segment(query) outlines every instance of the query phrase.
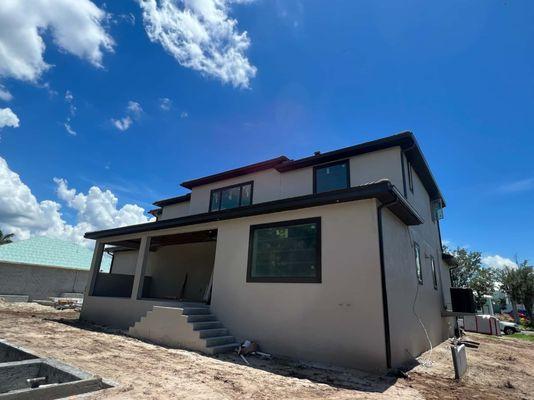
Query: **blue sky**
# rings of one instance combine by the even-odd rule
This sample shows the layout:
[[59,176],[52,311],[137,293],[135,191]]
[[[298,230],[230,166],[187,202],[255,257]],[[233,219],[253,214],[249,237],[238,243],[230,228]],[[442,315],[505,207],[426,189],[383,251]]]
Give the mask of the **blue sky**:
[[[534,190],[534,111],[534,3],[527,1],[357,1],[280,1],[262,0],[227,4],[223,12],[235,21],[232,40],[246,31],[249,45],[240,50],[248,77],[225,79],[216,72],[178,62],[158,41],[149,40],[139,5],[136,1],[93,3],[108,15],[100,25],[114,43],[112,52],[102,47],[101,63],[58,45],[51,29],[42,36],[47,48],[42,57],[51,66],[34,80],[21,80],[0,70],[0,82],[12,95],[11,101],[0,101],[0,109],[8,107],[18,116],[20,126],[1,129],[0,155],[39,201],[56,201],[67,224],[76,225],[80,219],[80,207],[75,208],[75,194],[81,202],[92,186],[110,190],[118,199],[117,209],[128,203],[148,209],[154,200],[180,194],[182,181],[284,154],[295,158],[350,145],[405,130],[414,131],[448,203],[442,223],[442,237],[453,245],[465,245],[489,255],[534,259],[534,206],[531,200]],[[128,130],[118,130],[112,120],[130,119]],[[65,179],[60,195],[54,177]],[[66,121],[76,136],[64,129]],[[135,102],[142,110],[127,107]],[[7,226],[23,229],[14,222]]]

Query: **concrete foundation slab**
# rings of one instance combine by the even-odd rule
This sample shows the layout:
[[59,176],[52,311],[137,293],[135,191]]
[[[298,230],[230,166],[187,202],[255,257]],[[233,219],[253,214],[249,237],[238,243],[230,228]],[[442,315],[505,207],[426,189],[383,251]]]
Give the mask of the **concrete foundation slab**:
[[102,381],[102,379],[70,366],[48,358],[40,358],[22,349],[10,345],[4,341],[0,341],[0,400],[52,400],[99,390],[110,386]]
[[25,295],[6,295],[0,294],[0,299],[4,301],[13,303],[18,302],[28,302],[29,300],[29,296]]

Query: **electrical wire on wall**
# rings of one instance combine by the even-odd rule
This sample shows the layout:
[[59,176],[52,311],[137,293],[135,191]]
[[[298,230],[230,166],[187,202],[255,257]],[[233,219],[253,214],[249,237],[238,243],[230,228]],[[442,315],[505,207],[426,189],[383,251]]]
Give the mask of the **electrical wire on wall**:
[[[417,283],[415,295],[414,300],[412,306],[412,312],[418,321],[424,332],[429,344],[430,348],[430,352],[427,360],[420,360],[420,364],[426,367],[432,367],[431,355],[432,357],[433,346],[428,334],[428,332],[421,319],[416,311],[416,305],[418,297],[419,288],[420,284]],[[407,227],[410,239],[410,243],[413,245],[414,241],[412,236],[411,227]],[[406,349],[406,350],[415,360],[415,357]],[[427,258],[426,253],[424,258]]]

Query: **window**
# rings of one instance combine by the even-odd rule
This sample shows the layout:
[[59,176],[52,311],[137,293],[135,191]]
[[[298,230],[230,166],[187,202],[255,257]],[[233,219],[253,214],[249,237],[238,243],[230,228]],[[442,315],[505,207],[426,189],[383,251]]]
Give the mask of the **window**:
[[436,269],[434,259],[431,255],[430,259],[431,263],[431,268],[433,280],[433,286],[436,291],[438,287]]
[[415,242],[414,243],[415,257],[416,269],[416,273],[418,281],[419,284],[423,284],[423,279],[421,262],[420,249],[419,245]]
[[332,163],[325,165],[314,167],[314,193],[319,193],[347,188],[350,186],[349,167],[349,160],[344,160],[344,161]]
[[414,190],[413,179],[413,174],[412,167],[410,162],[407,162],[408,177],[409,187],[410,190],[413,194]]
[[313,218],[269,224],[253,225],[250,229],[248,266],[247,270],[247,282],[288,282],[317,283],[321,282],[321,223],[320,218]]
[[246,182],[246,183],[235,185],[213,190],[211,191],[209,211],[216,211],[250,205],[252,202],[252,198],[253,182]]

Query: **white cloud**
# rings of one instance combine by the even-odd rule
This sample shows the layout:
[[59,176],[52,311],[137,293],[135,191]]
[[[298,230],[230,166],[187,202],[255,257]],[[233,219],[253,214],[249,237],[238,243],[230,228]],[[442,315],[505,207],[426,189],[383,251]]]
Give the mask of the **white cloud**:
[[137,102],[130,100],[127,105],[126,110],[127,115],[121,118],[112,118],[111,121],[115,128],[121,131],[125,131],[129,129],[132,125],[134,121],[132,118],[139,119],[143,111],[141,105]]
[[65,129],[70,135],[75,136],[77,135],[77,133],[71,126],[69,122],[65,122],[64,125]]
[[[142,9],[144,26],[150,41],[159,43],[183,66],[219,79],[225,83],[229,83],[236,87],[248,87],[250,81],[256,74],[256,67],[252,66],[244,53],[251,44],[246,31],[239,34],[237,27],[237,21],[228,16],[230,0],[138,0]],[[248,3],[248,1],[233,1],[233,3]]]
[[503,257],[499,255],[489,255],[491,256],[486,256],[482,257],[482,263],[487,266],[502,269],[505,267],[517,268],[517,265],[515,262],[508,258]]
[[167,98],[160,98],[159,100],[160,104],[160,108],[165,111],[169,111],[170,110],[172,106],[172,102],[171,99]]
[[15,128],[19,127],[19,123],[20,123],[18,116],[9,108],[3,108],[5,109],[0,109],[0,129],[6,127],[11,127]]
[[189,116],[187,112],[186,111],[182,111],[180,114],[180,118],[183,119],[188,118]]
[[7,102],[12,100],[13,98],[12,94],[2,85],[0,85],[0,100],[2,100]]
[[76,136],[77,132],[73,129],[71,123],[71,119],[75,117],[77,109],[75,105],[74,104],[74,97],[71,91],[67,90],[64,97],[65,101],[69,106],[69,115],[63,125],[64,125],[66,131],[71,135]]
[[85,232],[147,222],[149,221],[141,207],[130,203],[118,208],[118,198],[109,190],[102,190],[96,186],[91,187],[86,194],[78,192],[74,188],[69,188],[66,180],[54,178],[58,197],[69,208],[76,212],[76,223],[72,225],[67,223],[62,217],[60,203],[50,200],[44,200],[39,203],[28,186],[22,182],[19,175],[11,171],[6,161],[0,157],[0,228],[5,232],[16,233],[16,239],[25,239],[35,235],[44,235],[74,241],[92,247],[92,241],[88,241],[83,238]]
[[112,51],[113,41],[102,26],[108,15],[89,0],[2,0],[0,11],[0,76],[29,81],[37,81],[43,72],[50,68],[43,57],[46,46],[43,39],[44,33],[49,33],[55,44],[62,50],[87,60],[96,66],[101,66],[103,51]]
[[127,116],[120,119],[111,119],[112,124],[119,130],[122,131],[126,131],[132,125],[133,121],[129,116]]
[[534,189],[534,178],[528,178],[519,180],[502,185],[499,187],[499,191],[503,193],[513,193],[526,191]]
[[129,101],[127,107],[127,111],[134,115],[135,116],[139,116],[143,111],[142,107],[141,106],[138,102],[133,101]]

